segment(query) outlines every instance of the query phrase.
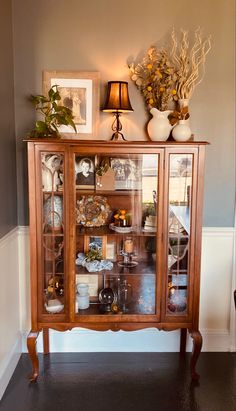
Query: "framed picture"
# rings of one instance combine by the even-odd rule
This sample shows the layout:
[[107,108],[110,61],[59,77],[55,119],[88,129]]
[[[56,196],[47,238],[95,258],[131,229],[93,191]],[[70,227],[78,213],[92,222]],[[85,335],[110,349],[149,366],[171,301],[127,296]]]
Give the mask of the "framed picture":
[[88,274],[76,274],[76,285],[79,283],[84,283],[89,285],[89,298],[91,302],[97,302],[98,300],[98,296],[99,292],[103,287],[103,277],[96,274],[90,274],[92,273]]
[[115,239],[114,241],[110,241],[106,243],[106,259],[112,261],[116,261],[116,256],[117,252],[116,249],[117,247]]
[[84,156],[80,156],[76,155],[75,158],[75,172],[76,188],[81,189],[94,189],[95,185],[95,156],[86,157]]
[[104,260],[105,258],[106,260],[107,242],[107,236],[84,236],[84,251],[85,253],[89,251],[91,248],[99,250],[101,250],[101,252]]
[[141,165],[141,161],[136,159],[126,158],[111,158],[111,167],[114,171],[115,175],[115,190],[140,190],[142,187]]
[[[78,138],[85,138],[91,136],[96,137],[99,117],[99,72],[81,72],[73,71],[69,72],[59,71],[43,71],[43,91],[45,95],[53,85],[58,85],[58,90],[61,96],[61,104],[71,109],[73,113],[77,132],[79,134]],[[69,138],[77,138],[77,136],[72,128],[68,126],[60,126],[60,132]]]

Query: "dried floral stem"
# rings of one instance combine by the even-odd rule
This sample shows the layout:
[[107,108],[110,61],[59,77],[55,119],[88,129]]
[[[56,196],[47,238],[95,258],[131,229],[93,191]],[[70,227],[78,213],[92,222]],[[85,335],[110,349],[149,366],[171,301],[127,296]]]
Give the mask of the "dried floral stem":
[[137,87],[142,93],[149,109],[155,107],[162,111],[168,109],[170,102],[176,99],[175,81],[177,77],[174,68],[170,62],[168,53],[166,49],[157,50],[155,47],[150,47],[147,51],[141,62],[136,64],[132,63],[129,67],[131,75],[131,78],[135,83]]

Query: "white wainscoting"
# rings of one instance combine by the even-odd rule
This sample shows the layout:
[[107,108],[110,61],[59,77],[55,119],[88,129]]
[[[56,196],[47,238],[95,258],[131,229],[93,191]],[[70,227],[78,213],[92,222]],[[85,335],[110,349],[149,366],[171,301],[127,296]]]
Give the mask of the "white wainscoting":
[[[200,318],[200,327],[203,337],[203,351],[235,351],[235,317],[235,311],[233,305],[232,294],[233,284],[235,284],[235,275],[233,267],[234,233],[234,228],[203,228],[202,262]],[[83,329],[74,329],[64,333],[51,330],[50,347],[52,352],[97,352],[101,351],[120,352],[130,351],[134,352],[179,351],[179,331],[165,332],[149,329],[131,332],[113,332],[109,331],[100,332]],[[20,279],[21,288],[20,295],[20,307],[22,330],[22,351],[26,351],[26,338],[30,325],[29,278],[28,228],[19,227],[19,247],[21,251],[19,255]],[[42,352],[42,340],[39,336],[38,343],[38,351]],[[188,341],[187,349],[192,350],[191,341]]]
[[22,340],[20,323],[19,302],[19,277],[18,254],[18,229],[15,228],[0,240],[0,400],[4,392],[20,357],[22,349]]

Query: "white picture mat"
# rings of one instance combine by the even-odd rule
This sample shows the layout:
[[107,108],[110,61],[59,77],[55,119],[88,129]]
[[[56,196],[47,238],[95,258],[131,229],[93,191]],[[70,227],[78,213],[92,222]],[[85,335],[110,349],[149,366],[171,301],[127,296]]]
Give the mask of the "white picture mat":
[[90,297],[97,297],[98,295],[98,275],[90,274],[77,274],[76,277],[76,285],[79,283],[84,283],[89,285],[89,293]]
[[[51,81],[51,87],[56,84],[58,87],[73,88],[86,88],[86,125],[76,125],[77,132],[89,134],[92,133],[92,109],[93,83],[92,79],[76,79],[56,78],[51,78],[50,83]],[[62,126],[58,127],[61,133],[72,133],[74,132],[72,128],[68,126]]]

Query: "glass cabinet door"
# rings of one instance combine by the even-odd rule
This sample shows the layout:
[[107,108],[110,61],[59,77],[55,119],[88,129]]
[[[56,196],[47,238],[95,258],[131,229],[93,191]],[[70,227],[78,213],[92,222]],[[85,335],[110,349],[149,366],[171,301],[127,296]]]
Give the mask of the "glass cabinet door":
[[42,203],[40,207],[41,211],[42,245],[41,243],[42,257],[38,263],[41,264],[40,271],[42,275],[40,278],[40,284],[39,288],[43,291],[43,299],[41,309],[42,314],[53,314],[57,315],[65,312],[65,303],[64,299],[65,279],[64,245],[64,183],[63,179],[65,158],[63,153],[55,152],[40,152],[41,183],[40,194]]
[[193,154],[169,154],[169,171],[168,204],[168,274],[168,286],[166,311],[167,315],[176,316],[186,316],[188,313],[189,289],[190,285],[190,249],[191,223],[191,203],[193,175]]
[[110,314],[111,321],[118,314],[136,315],[157,315],[159,304],[157,300],[157,280],[156,269],[158,206],[158,178],[159,154],[131,155],[122,154],[102,155],[81,154],[74,153],[74,178],[75,184],[74,203],[76,225],[75,248],[75,314],[82,319],[85,315],[87,321],[91,315],[105,315]]

